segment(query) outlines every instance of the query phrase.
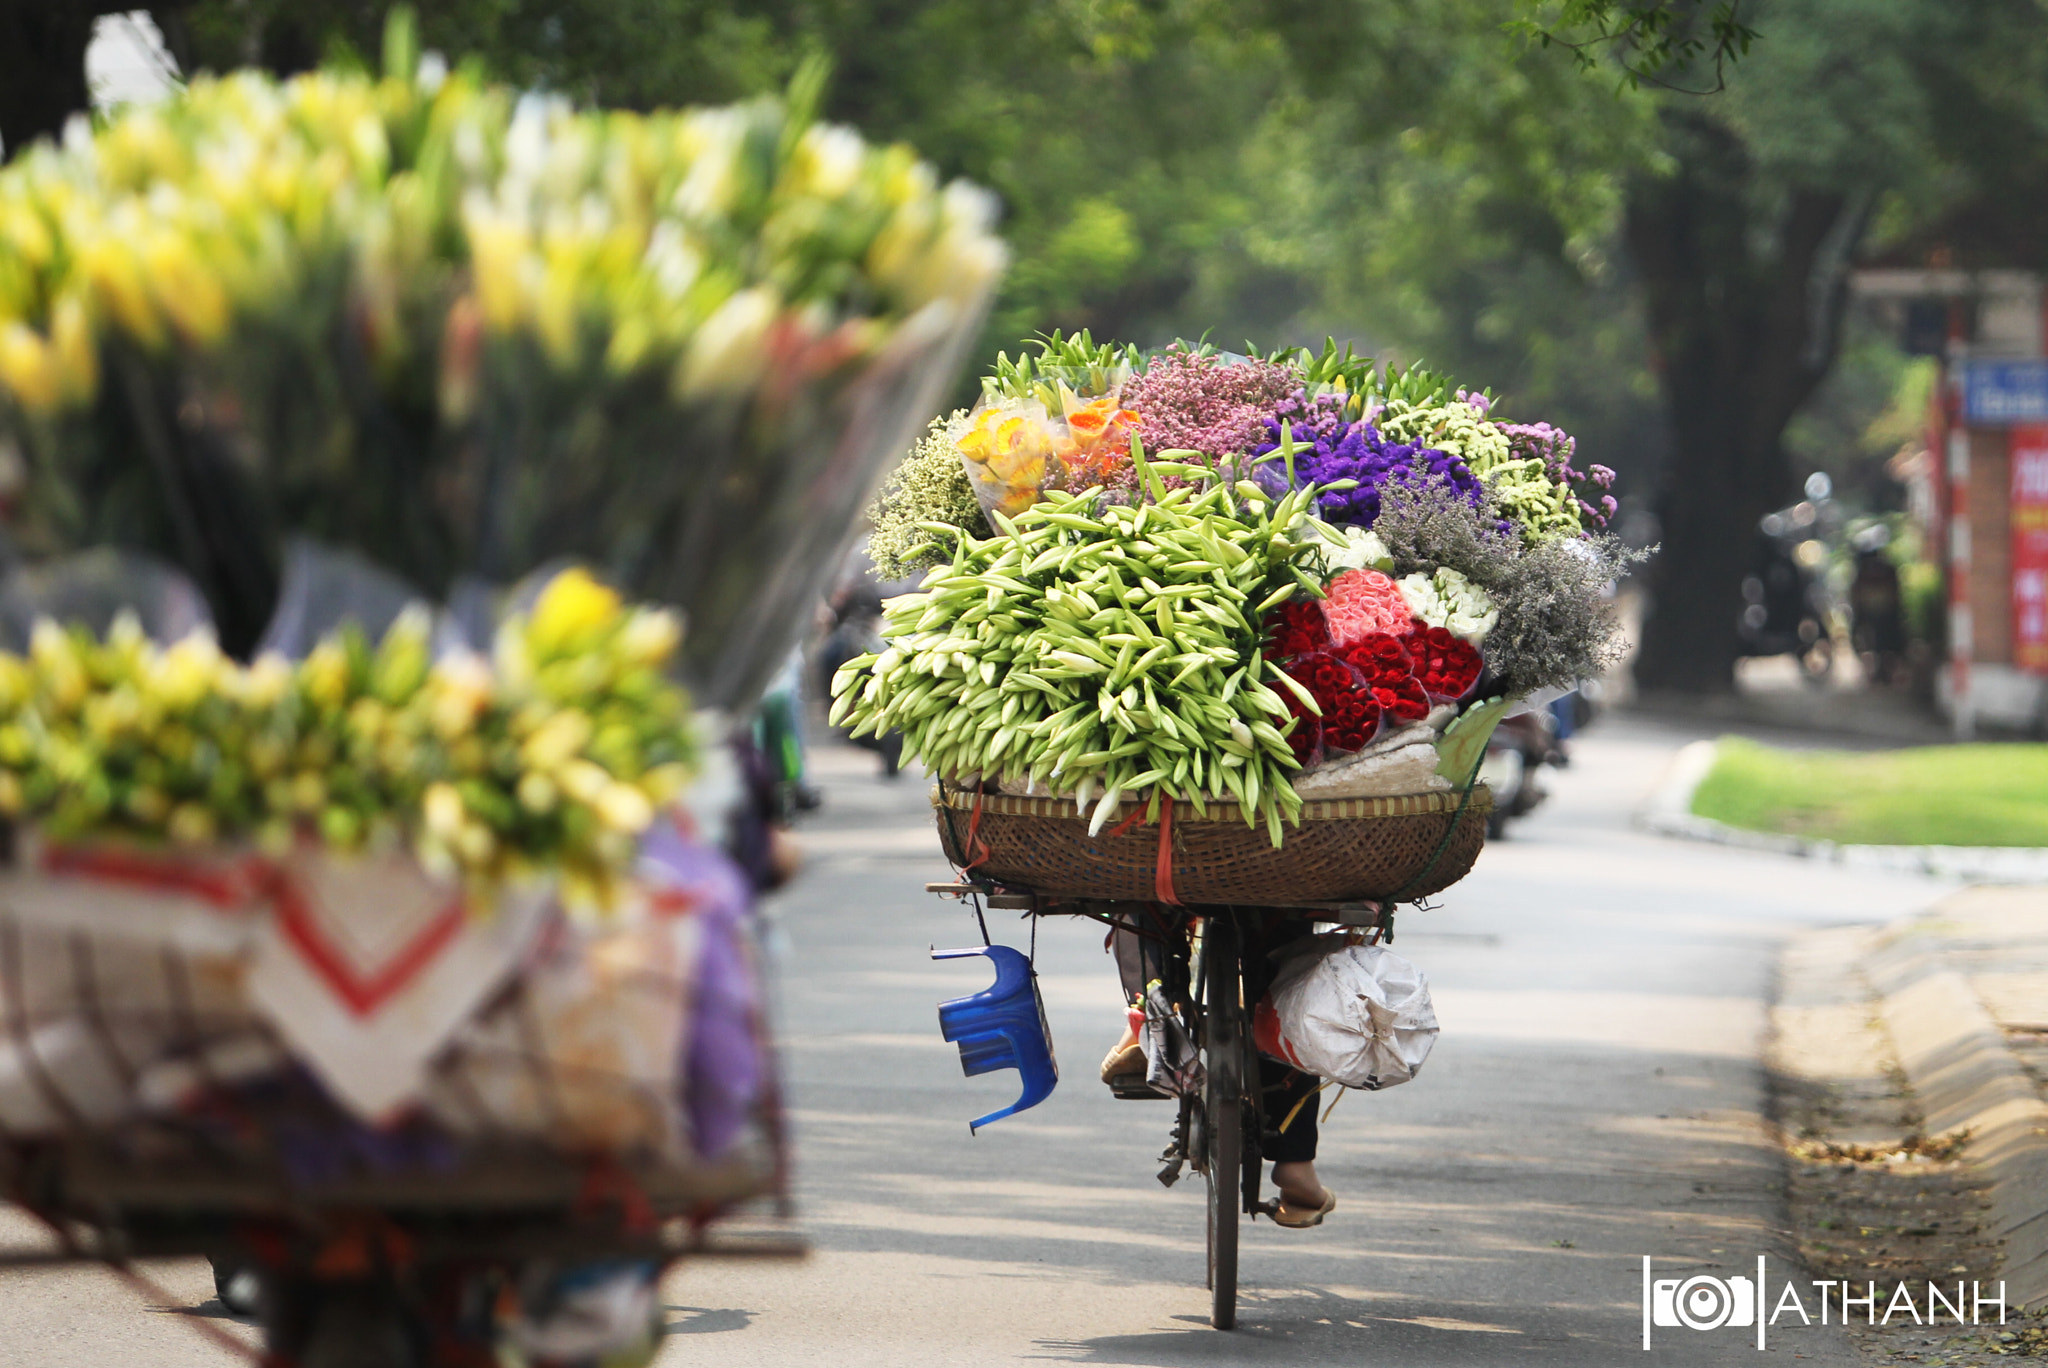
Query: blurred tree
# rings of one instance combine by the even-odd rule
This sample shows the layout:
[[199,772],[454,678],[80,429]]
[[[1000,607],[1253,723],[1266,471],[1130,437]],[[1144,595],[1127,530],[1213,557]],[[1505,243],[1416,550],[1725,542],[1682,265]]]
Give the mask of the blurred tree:
[[[1662,432],[1659,396],[1633,291],[1632,267],[1617,242],[1627,172],[1657,157],[1656,102],[1646,93],[1584,78],[1573,63],[1536,53],[1508,62],[1486,46],[1512,9],[1494,0],[1445,0],[1428,6],[1425,25],[1416,6],[1380,5],[1379,23],[1357,26],[1308,22],[1305,8],[1273,3],[1268,12],[1313,100],[1284,130],[1268,130],[1267,170],[1288,185],[1248,245],[1320,281],[1321,289],[1295,325],[1302,332],[1364,332],[1383,348],[1480,380],[1501,392],[1507,417],[1548,419],[1576,433],[1587,456],[1618,468],[1637,489],[1653,475]],[[1366,40],[1398,32],[1398,45]]]
[[[1686,29],[1712,34],[1734,8],[1700,3],[1678,24],[1679,46],[1634,67],[1617,101],[1592,107],[1539,64],[1423,63],[1437,96],[1392,145],[1336,140],[1365,154],[1336,178],[1373,227],[1334,256],[1352,268],[1330,272],[1357,317],[1454,369],[1495,380],[1578,431],[1598,460],[1629,469],[1621,444],[1668,448],[1658,466],[1662,553],[1651,570],[1655,604],[1635,672],[1645,687],[1704,692],[1732,686],[1740,592],[1758,516],[1799,496],[1786,434],[1838,361],[1851,265],[1865,252],[1918,260],[1938,245],[1957,264],[2042,266],[2048,247],[2037,228],[2048,197],[2048,13],[2030,0],[1760,0],[1748,10],[1762,38],[1738,67],[1727,62],[1747,41],[1684,47]],[[1294,50],[1335,100],[1352,81],[1384,82],[1367,43],[1306,23],[1290,31]],[[1581,25],[1553,30],[1560,42],[1617,41],[1613,25],[1569,2],[1541,11]],[[1431,6],[1439,39],[1458,34],[1455,3]],[[1404,34],[1403,59],[1429,43]],[[1672,92],[1726,88],[1708,99]],[[1894,365],[1875,351],[1859,364]]]
[[[1732,678],[1740,582],[1755,517],[1793,497],[1785,433],[1836,361],[1849,265],[1868,249],[1910,255],[1940,241],[1961,260],[2024,265],[2048,251],[2037,225],[2048,208],[2048,13],[2031,0],[1023,0],[994,15],[980,0],[442,0],[420,7],[425,45],[480,58],[508,80],[626,107],[734,98],[778,86],[809,51],[834,60],[828,112],[878,137],[896,137],[1001,193],[1018,260],[988,333],[990,349],[1047,326],[1085,327],[1147,343],[1213,325],[1216,340],[1316,341],[1325,330],[1482,379],[1504,391],[1510,416],[1546,416],[1578,432],[1587,456],[1659,482],[1664,551],[1653,571],[1657,605],[1638,670],[1652,688],[1725,689]],[[150,8],[187,71],[256,63],[289,73],[339,51],[374,53],[389,0],[161,0]],[[82,51],[95,0],[0,0],[0,132],[13,149],[83,105]]]
[[1764,37],[1715,101],[1663,100],[1659,118],[1664,166],[1645,167],[1629,178],[1624,238],[1638,278],[1673,444],[1659,499],[1665,551],[1653,572],[1656,603],[1635,670],[1643,687],[1710,691],[1731,685],[1742,579],[1757,518],[1798,496],[1785,433],[1838,360],[1851,266],[1861,252],[1882,246],[1911,254],[1938,240],[1955,204],[1975,200],[1979,226],[2010,212],[1993,201],[2008,184],[2040,183],[2048,166],[2048,103],[2039,65],[2048,59],[2048,13],[2026,0],[1780,0],[1757,11]]

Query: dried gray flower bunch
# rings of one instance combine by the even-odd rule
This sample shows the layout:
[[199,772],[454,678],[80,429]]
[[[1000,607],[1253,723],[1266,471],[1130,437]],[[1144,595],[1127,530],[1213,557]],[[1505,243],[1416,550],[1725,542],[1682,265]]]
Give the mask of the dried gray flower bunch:
[[1502,693],[1511,696],[1594,678],[1616,663],[1625,647],[1608,587],[1655,551],[1631,549],[1614,536],[1602,533],[1552,539],[1531,545],[1503,525],[1500,510],[1489,503],[1478,509],[1424,483],[1390,483],[1381,490],[1381,510],[1372,527],[1395,559],[1395,575],[1447,565],[1486,590],[1499,609],[1499,624],[1485,641],[1484,658]]

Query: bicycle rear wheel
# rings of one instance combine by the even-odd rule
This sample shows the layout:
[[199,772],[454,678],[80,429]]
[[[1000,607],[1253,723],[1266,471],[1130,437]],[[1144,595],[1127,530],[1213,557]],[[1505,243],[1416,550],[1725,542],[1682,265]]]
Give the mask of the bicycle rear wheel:
[[1236,924],[1226,915],[1209,917],[1204,929],[1203,974],[1205,1088],[1203,1109],[1206,1158],[1209,1287],[1212,1295],[1211,1326],[1228,1330],[1235,1325],[1238,1260],[1239,1213],[1242,1191],[1244,1016],[1240,997],[1240,943]]
[[272,1279],[264,1294],[265,1347],[278,1359],[306,1368],[414,1368],[427,1362],[424,1330],[393,1284],[383,1279],[336,1283],[286,1277]]

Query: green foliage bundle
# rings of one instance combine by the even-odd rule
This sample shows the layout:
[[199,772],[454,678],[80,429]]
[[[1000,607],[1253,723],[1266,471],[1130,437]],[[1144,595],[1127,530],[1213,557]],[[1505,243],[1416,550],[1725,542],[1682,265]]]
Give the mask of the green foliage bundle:
[[1153,818],[1163,796],[1190,803],[1198,815],[1218,795],[1236,800],[1248,825],[1263,820],[1275,846],[1301,802],[1287,778],[1298,764],[1285,738],[1289,707],[1269,683],[1307,697],[1261,649],[1265,612],[1298,592],[1320,593],[1310,567],[1318,544],[1307,528],[1308,491],[1275,500],[1249,481],[1234,486],[1188,467],[1172,467],[1177,474],[1208,476],[1206,489],[1160,487],[1160,467],[1145,474],[1157,501],[1130,506],[1100,503],[1101,489],[1055,494],[1003,523],[1001,535],[978,540],[935,524],[930,530],[951,548],[950,563],[919,592],[892,600],[886,613],[887,650],[850,661],[835,678],[832,720],[861,733],[902,730],[906,752],[941,774],[1022,780],[1073,792],[1096,832],[1116,813],[1123,795],[1147,792]]

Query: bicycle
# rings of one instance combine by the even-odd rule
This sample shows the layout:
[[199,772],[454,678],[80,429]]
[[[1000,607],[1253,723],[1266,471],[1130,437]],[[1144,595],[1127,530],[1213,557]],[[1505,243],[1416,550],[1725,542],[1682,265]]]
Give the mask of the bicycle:
[[[1265,1104],[1251,1022],[1256,1003],[1250,992],[1242,918],[1276,912],[1363,931],[1378,940],[1392,940],[1393,905],[1362,902],[1251,907],[1239,905],[1185,907],[1191,930],[1185,944],[1169,940],[1161,988],[1194,1042],[1202,1067],[1200,1092],[1178,1096],[1179,1109],[1159,1176],[1162,1185],[1173,1186],[1185,1165],[1205,1179],[1206,1267],[1213,1328],[1234,1329],[1237,1316],[1240,1217],[1273,1216],[1278,1202],[1261,1200],[1265,1142],[1273,1131]],[[1125,928],[1149,904],[1060,898],[989,882],[928,883],[927,892],[974,900],[978,920],[983,906],[994,911],[1020,911],[1033,918],[1066,914]]]

